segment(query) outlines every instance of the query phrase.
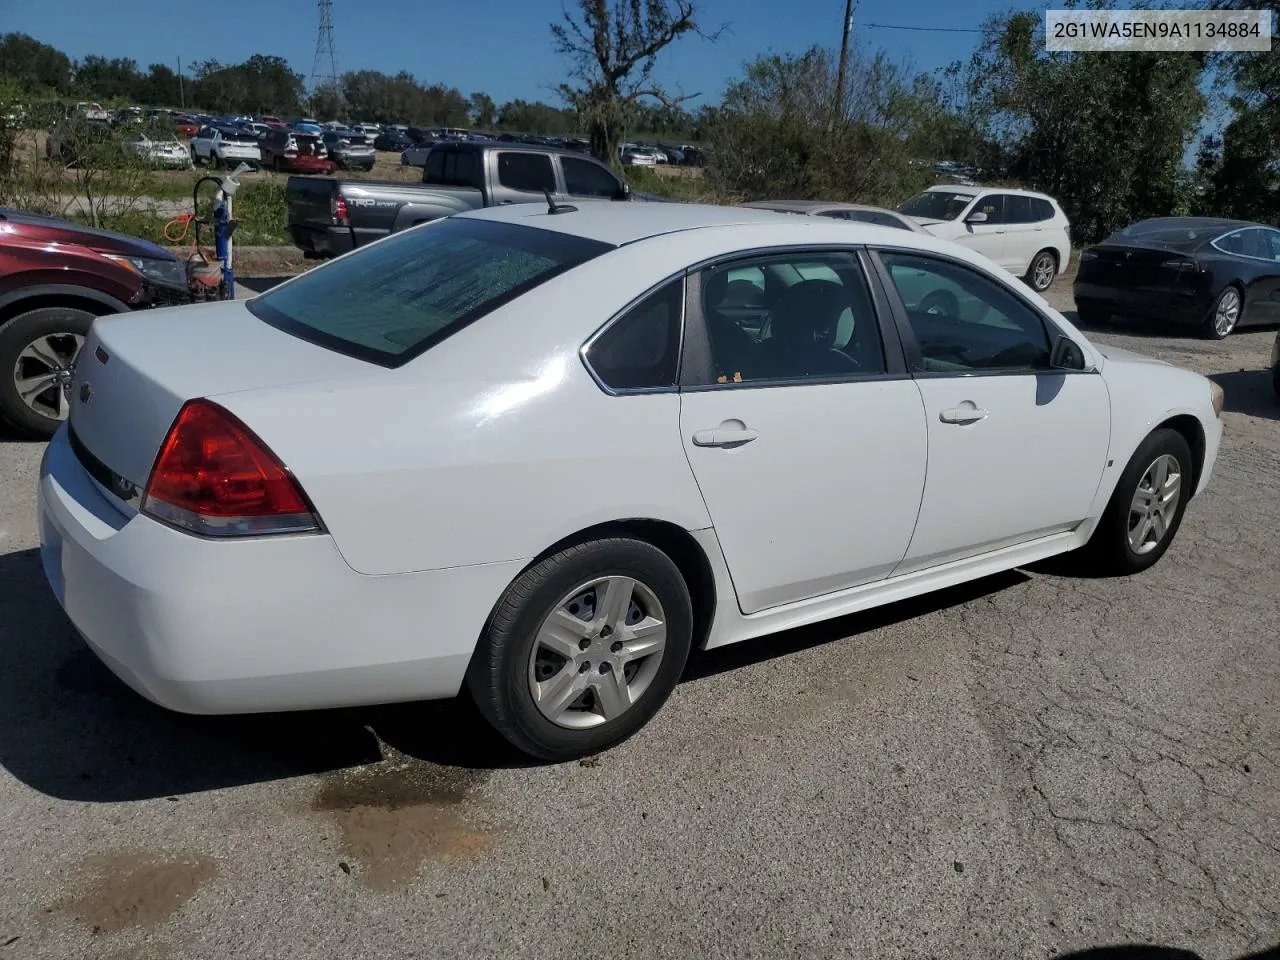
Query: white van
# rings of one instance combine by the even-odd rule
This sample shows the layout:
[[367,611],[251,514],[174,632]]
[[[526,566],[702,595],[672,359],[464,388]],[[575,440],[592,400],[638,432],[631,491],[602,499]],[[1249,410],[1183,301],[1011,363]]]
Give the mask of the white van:
[[1046,291],[1055,277],[1068,267],[1070,254],[1069,221],[1057,202],[1045,194],[1015,189],[942,184],[931,187],[902,205],[899,210],[936,236],[968,246],[1024,280],[1038,292]]

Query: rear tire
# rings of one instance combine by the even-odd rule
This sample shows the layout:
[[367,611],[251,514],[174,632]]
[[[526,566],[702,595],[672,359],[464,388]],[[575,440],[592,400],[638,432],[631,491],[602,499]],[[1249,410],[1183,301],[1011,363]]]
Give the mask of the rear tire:
[[1244,317],[1244,307],[1242,290],[1233,284],[1224,289],[1215,301],[1202,324],[1202,333],[1206,339],[1223,340],[1237,329]]
[[191,149],[191,159],[194,167],[200,167],[204,162],[193,146]]
[[[469,668],[466,681],[475,702],[489,723],[521,752],[546,760],[562,761],[592,754],[625,740],[648,722],[669,696],[683,672],[692,641],[692,609],[687,584],[668,555],[647,542],[618,537],[571,546],[534,564],[516,579],[496,606]],[[644,654],[640,643],[656,643],[660,634],[664,645]]]
[[0,326],[0,418],[31,439],[47,439],[54,434],[65,418],[69,405],[62,391],[62,381],[68,380],[80,347],[96,315],[84,310],[71,307],[43,307],[18,315]]
[[278,155],[272,158],[272,168],[275,172],[282,173],[284,172],[284,166],[282,158]]
[[[1194,468],[1190,448],[1181,434],[1169,428],[1159,428],[1151,433],[1139,446],[1122,473],[1106,509],[1083,553],[1094,569],[1106,575],[1130,575],[1151,567],[1162,557],[1175,537],[1193,489]],[[1167,468],[1166,480],[1160,481],[1160,464]],[[1176,483],[1172,480],[1175,462],[1176,466]]]

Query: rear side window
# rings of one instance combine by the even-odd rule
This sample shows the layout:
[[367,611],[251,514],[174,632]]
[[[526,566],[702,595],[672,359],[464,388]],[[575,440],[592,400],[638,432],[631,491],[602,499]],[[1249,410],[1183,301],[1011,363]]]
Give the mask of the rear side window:
[[1033,221],[1038,222],[1050,220],[1056,215],[1052,204],[1047,200],[1039,198],[1030,198],[1032,206],[1033,217]]
[[567,194],[611,198],[620,193],[621,185],[613,175],[595,163],[588,160],[564,157],[561,160]]
[[1031,198],[1021,195],[1007,195],[1005,203],[1005,219],[1007,223],[1014,224],[1028,223],[1033,221]]
[[556,184],[550,156],[545,154],[513,152],[500,152],[497,160],[499,184],[507,188],[521,191],[538,192],[545,190],[556,191]]
[[586,350],[586,362],[604,384],[615,390],[671,387],[676,383],[684,296],[684,280],[680,278],[669,283],[634,307],[610,326]]
[[336,351],[389,367],[398,366],[493,310],[558,275],[612,248],[609,244],[527,226],[448,217],[431,224],[397,234],[330,263],[249,301],[247,307],[259,318],[278,329]]
[[479,188],[481,184],[480,169],[477,155],[470,151],[445,150],[431,149],[427,154],[423,183]]

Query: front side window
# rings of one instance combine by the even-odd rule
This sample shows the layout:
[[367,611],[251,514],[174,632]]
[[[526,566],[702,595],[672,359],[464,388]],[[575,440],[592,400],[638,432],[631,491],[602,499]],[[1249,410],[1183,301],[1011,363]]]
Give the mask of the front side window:
[[899,211],[907,215],[924,219],[944,221],[957,219],[973,200],[973,194],[939,190],[927,190],[903,204]]
[[499,183],[503,186],[515,190],[533,192],[540,192],[544,190],[556,191],[556,185],[550,155],[542,154],[504,151],[498,154],[497,161]]
[[992,224],[1005,223],[1005,195],[999,194],[989,194],[980,198],[975,204],[971,213],[981,212],[986,214],[986,222]]
[[680,345],[685,282],[680,278],[669,283],[634,307],[612,324],[593,341],[586,352],[587,363],[604,384],[615,390],[673,387],[676,383]]
[[336,351],[386,366],[397,366],[507,302],[611,248],[609,244],[527,226],[446,217],[431,224],[397,234],[316,269],[247,302],[251,312],[274,327]]
[[1042,319],[1027,305],[996,282],[967,267],[926,256],[887,252],[880,255],[901,301],[921,354],[921,373],[949,373],[1049,369],[1050,340]]
[[572,195],[612,198],[620,194],[622,188],[620,183],[614,176],[597,164],[588,160],[564,157],[561,160],[566,192]]
[[793,254],[789,255],[709,268],[701,274],[702,310],[711,344],[715,384],[838,378],[883,374],[886,369],[881,337],[868,288],[860,266],[852,255],[840,253]]

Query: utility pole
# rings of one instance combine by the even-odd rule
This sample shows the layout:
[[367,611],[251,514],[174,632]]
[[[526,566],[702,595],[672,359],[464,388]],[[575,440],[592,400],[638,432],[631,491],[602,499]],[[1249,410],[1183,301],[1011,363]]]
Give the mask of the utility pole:
[[857,0],[845,0],[845,14],[836,85],[835,104],[837,114],[843,119],[844,115],[844,100],[848,55],[848,47],[853,24],[853,18]]
[[179,83],[181,107],[185,111],[185,97],[181,59],[179,55],[177,58],[177,71]]

